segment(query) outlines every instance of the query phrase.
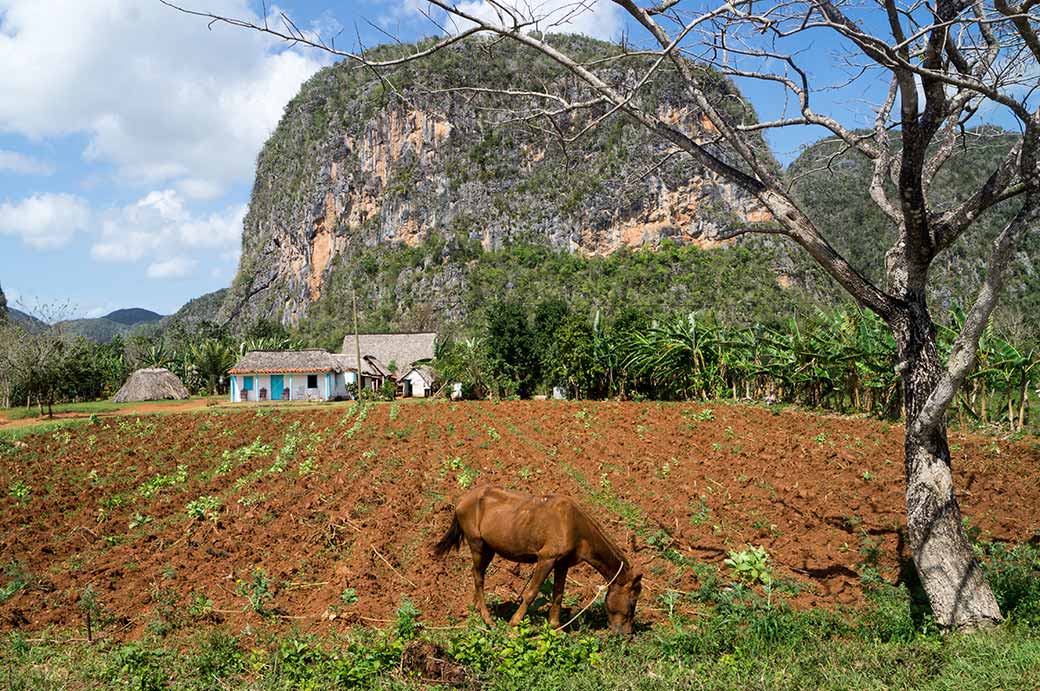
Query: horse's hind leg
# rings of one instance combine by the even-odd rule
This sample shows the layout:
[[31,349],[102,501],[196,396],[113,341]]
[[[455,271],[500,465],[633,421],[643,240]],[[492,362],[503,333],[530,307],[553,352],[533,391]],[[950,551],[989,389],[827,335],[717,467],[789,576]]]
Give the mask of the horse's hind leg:
[[494,556],[494,552],[481,541],[469,542],[473,560],[472,570],[474,581],[474,607],[480,614],[484,622],[489,626],[494,626],[491,615],[487,607],[484,589],[484,580],[486,571]]
[[552,604],[550,609],[549,622],[552,627],[560,627],[560,618],[566,579],[569,567],[566,561],[560,560],[555,564],[554,571],[553,596]]
[[537,561],[531,577],[523,593],[521,602],[519,607],[510,620],[510,626],[517,626],[526,614],[529,607],[537,596],[541,585],[547,577],[554,564],[555,560],[549,559]]

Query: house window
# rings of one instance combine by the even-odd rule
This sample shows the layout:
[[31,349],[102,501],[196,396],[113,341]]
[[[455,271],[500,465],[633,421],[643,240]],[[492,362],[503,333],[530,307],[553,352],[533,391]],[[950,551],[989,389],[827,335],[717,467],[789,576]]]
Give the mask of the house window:
[[316,374],[307,375],[307,389],[318,389],[318,378]]

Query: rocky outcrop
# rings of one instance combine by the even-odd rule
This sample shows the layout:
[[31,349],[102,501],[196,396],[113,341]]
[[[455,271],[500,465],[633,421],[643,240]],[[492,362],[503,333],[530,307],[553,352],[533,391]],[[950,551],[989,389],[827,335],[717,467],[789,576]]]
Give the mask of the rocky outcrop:
[[[662,164],[670,149],[627,118],[615,114],[574,142],[562,141],[551,132],[577,133],[592,119],[607,114],[601,108],[557,117],[551,124],[543,118],[517,119],[516,99],[458,89],[467,86],[510,89],[547,88],[582,96],[582,88],[557,68],[514,45],[469,41],[380,77],[345,61],[312,77],[294,99],[259,157],[255,184],[245,225],[240,270],[221,306],[217,319],[235,326],[265,316],[294,326],[323,295],[336,272],[359,273],[354,263],[362,250],[382,246],[418,246],[434,238],[448,242],[477,242],[488,251],[516,242],[540,242],[575,254],[606,255],[623,248],[653,248],[666,240],[714,248],[718,231],[735,221],[762,220],[765,212],[745,193],[678,155]],[[685,99],[674,75],[662,69],[639,97],[695,137],[709,138],[708,123]],[[607,77],[622,87],[639,79],[638,58],[619,60]],[[445,301],[443,281],[465,280],[460,269],[440,272],[429,287],[431,304]],[[557,37],[569,51],[604,52],[611,47],[578,37]],[[729,82],[717,77],[715,97],[739,105],[739,95]],[[520,103],[530,116],[540,104]]]

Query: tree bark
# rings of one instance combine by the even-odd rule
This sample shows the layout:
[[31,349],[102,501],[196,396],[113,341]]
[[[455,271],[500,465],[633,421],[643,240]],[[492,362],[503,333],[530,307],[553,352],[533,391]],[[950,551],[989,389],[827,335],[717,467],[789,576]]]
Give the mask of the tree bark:
[[911,432],[914,421],[945,369],[936,349],[936,330],[922,300],[892,321],[892,327],[899,349],[906,415],[905,463],[908,541],[919,578],[930,602],[935,619],[942,628],[966,631],[986,627],[1003,621],[998,604],[973,552],[963,526],[962,515],[955,495],[945,419],[933,427],[916,434]]
[[1024,424],[1026,416],[1026,412],[1028,407],[1029,385],[1029,379],[1023,373],[1020,394],[1020,402],[1018,416],[1017,431],[1022,432],[1024,428]]

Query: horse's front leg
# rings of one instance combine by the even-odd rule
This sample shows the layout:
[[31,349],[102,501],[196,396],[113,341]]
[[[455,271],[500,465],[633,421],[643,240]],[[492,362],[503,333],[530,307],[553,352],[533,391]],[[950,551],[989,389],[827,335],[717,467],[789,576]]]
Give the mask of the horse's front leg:
[[549,572],[553,567],[555,560],[551,559],[546,559],[536,562],[534,570],[528,583],[523,592],[520,606],[514,614],[510,621],[510,626],[517,626],[526,614],[529,607],[537,596],[541,585],[547,577]]
[[562,560],[555,563],[554,572],[553,597],[549,618],[550,625],[554,627],[559,627],[565,584],[569,567],[566,561]]

